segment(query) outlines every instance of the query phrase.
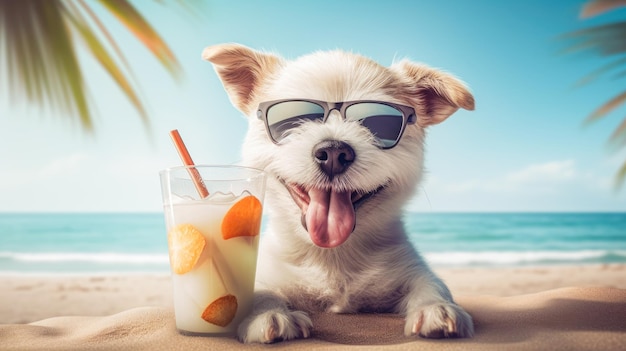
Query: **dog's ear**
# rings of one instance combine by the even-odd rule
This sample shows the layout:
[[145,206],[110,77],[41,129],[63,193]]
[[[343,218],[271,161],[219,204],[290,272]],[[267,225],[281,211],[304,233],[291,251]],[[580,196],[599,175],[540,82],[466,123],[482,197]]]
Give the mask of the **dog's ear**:
[[424,65],[404,60],[393,65],[392,68],[399,69],[401,73],[410,80],[411,86],[408,93],[408,98],[415,102],[414,104],[418,118],[418,125],[425,127],[442,122],[459,109],[474,110],[475,104],[473,96],[462,82],[451,75]]
[[222,44],[205,48],[202,54],[202,58],[212,63],[233,105],[241,111],[247,114],[255,107],[250,105],[254,99],[254,95],[257,91],[263,80],[268,75],[275,71],[281,62],[280,58],[274,55],[259,52],[238,44]]

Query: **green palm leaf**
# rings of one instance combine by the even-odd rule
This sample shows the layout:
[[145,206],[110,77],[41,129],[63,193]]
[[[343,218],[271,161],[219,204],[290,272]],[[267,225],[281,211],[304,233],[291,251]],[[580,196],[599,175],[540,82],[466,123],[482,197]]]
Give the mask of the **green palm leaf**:
[[[146,124],[148,120],[143,104],[134,89],[130,68],[115,41],[88,5],[81,0],[0,0],[0,57],[4,75],[8,81],[10,100],[24,99],[29,103],[58,110],[64,115],[77,118],[81,126],[88,131],[93,131],[93,120],[89,94],[77,57],[77,39],[81,42],[116,83],[130,101]],[[168,46],[152,27],[127,0],[99,0],[101,4],[148,48],[167,71],[177,79],[180,74],[180,66]],[[113,51],[109,52],[99,38],[104,38]],[[95,22],[95,27],[88,25]]]
[[68,18],[71,22],[87,45],[88,48],[94,57],[114,80],[122,91],[123,91],[138,111],[144,122],[148,122],[147,114],[141,102],[124,73],[118,66],[114,60],[101,43],[82,18],[71,15],[68,15]]
[[158,34],[152,27],[128,1],[124,0],[101,0],[99,1],[149,49],[161,63],[164,67],[174,74],[178,71],[179,65],[174,55]]
[[[83,125],[88,129],[93,126],[87,105],[87,97],[84,91],[84,82],[77,68],[78,64],[71,37],[63,17],[66,9],[63,3],[50,1],[11,1],[1,0],[0,5],[0,27],[4,45],[3,52],[7,54],[6,62],[9,81],[13,94],[23,93],[30,103],[47,103],[66,112],[78,114]],[[50,33],[57,33],[52,37]]]

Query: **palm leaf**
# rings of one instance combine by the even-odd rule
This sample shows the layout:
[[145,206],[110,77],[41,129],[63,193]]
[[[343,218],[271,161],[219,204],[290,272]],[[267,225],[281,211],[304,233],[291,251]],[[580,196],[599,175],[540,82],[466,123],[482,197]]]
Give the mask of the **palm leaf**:
[[[91,21],[93,21],[102,35],[106,38],[107,41],[111,46],[115,53],[119,59],[124,65],[126,69],[130,71],[130,66],[123,53],[119,46],[117,44],[108,30],[87,4],[82,0],[78,0],[78,5],[79,3],[81,9],[84,10],[89,17]],[[74,11],[79,12],[79,8]]]
[[581,18],[587,18],[596,16],[610,11],[618,8],[622,6],[626,6],[626,0],[592,0],[585,4],[581,13]]
[[[587,118],[585,122],[589,123],[603,117],[609,113],[613,110],[626,102],[626,91],[618,95],[613,98],[599,108],[591,115]],[[609,139],[609,143],[617,149],[626,146],[626,118],[624,118],[617,128],[613,131]]]
[[[590,73],[581,79],[577,82],[576,82],[575,86],[582,86],[590,83],[601,76],[608,73],[612,70],[622,67],[626,64],[626,56],[621,58],[603,66]],[[626,74],[626,70],[612,76],[615,78],[619,78]]]
[[622,40],[626,35],[626,21],[603,25],[589,28],[569,33],[561,36],[561,39],[571,42],[569,46],[562,51],[565,55],[577,52],[585,52],[598,55],[605,56],[615,55],[619,54],[626,53],[626,41]]
[[0,33],[4,39],[5,47],[3,51],[8,55],[7,62],[10,86],[16,88],[16,93],[24,93],[27,102],[48,105],[70,114],[77,114],[83,127],[88,130],[92,129],[92,119],[88,106],[86,94],[71,36],[63,18],[66,8],[61,1],[40,1],[26,0],[20,1],[0,0]]
[[148,48],[168,71],[174,75],[179,71],[179,65],[173,53],[153,28],[127,0],[100,0],[100,2]]
[[[8,82],[10,99],[15,100],[24,99],[31,104],[58,110],[64,115],[77,118],[81,126],[88,131],[93,131],[93,120],[88,90],[77,57],[75,39],[80,39],[90,53],[113,80],[130,101],[146,124],[148,119],[144,106],[134,88],[132,72],[118,45],[102,23],[87,4],[82,0],[0,0],[0,54]],[[166,70],[175,78],[180,78],[180,66],[171,50],[153,28],[127,0],[98,0],[101,4],[148,48]],[[112,50],[108,51],[100,38],[104,38]]]
[[77,12],[73,14],[68,14],[68,18],[85,42],[88,48],[96,59],[112,78],[126,95],[137,110],[144,121],[144,123],[148,123],[148,117],[144,107],[129,81],[125,76],[124,72],[119,68],[115,61],[100,42],[94,33],[90,29]]
[[588,122],[593,122],[600,118],[604,117],[622,104],[626,102],[626,90],[605,103],[597,109],[589,116],[587,118],[585,122],[590,123]]
[[[611,56],[624,55],[626,51],[626,21],[622,21],[584,29],[567,34],[561,37],[573,43],[563,52],[567,53],[584,52],[602,56]],[[584,18],[598,15],[626,5],[626,0],[594,0],[586,3],[580,16]],[[593,122],[606,116],[620,106],[626,104],[626,90],[619,94],[603,104],[586,118],[585,123]],[[622,56],[590,73],[576,84],[580,85],[589,83],[598,77],[622,66],[626,63],[626,57]],[[626,117],[610,136],[609,143],[619,148],[626,147]],[[626,160],[616,175],[616,189],[626,180]],[[623,70],[613,77],[623,77]]]
[[618,147],[622,147],[626,146],[626,118],[624,119],[623,119],[619,126],[615,129],[611,136],[610,141],[615,145]]
[[615,184],[616,191],[617,190],[619,190],[626,179],[626,162],[624,162],[618,171],[616,178],[617,180]]

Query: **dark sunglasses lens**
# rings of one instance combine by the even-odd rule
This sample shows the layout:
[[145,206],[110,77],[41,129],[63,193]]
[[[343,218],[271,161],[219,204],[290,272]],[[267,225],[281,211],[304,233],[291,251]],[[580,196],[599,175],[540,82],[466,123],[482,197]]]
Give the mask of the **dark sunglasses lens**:
[[358,121],[364,126],[369,129],[372,134],[380,141],[382,147],[387,148],[394,146],[397,142],[402,132],[404,120],[402,112],[394,107],[388,105],[376,103],[360,103],[349,106],[345,112],[347,120]]
[[288,101],[281,102],[271,106],[267,111],[267,123],[272,138],[277,142],[285,138],[292,129],[297,127],[306,121],[319,119],[323,119],[324,115],[324,108],[316,103],[304,101]]

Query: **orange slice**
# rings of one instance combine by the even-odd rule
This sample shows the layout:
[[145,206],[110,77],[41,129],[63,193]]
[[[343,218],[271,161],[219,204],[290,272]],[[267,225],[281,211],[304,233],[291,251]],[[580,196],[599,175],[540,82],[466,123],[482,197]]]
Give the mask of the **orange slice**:
[[191,224],[182,224],[172,229],[168,234],[168,243],[171,268],[177,274],[184,274],[192,270],[196,264],[206,244],[206,240],[200,231]]
[[208,322],[219,326],[224,327],[231,323],[235,316],[238,306],[237,300],[235,296],[228,294],[217,299],[207,306],[202,314],[202,319]]
[[241,236],[255,236],[259,234],[262,211],[262,207],[261,202],[255,197],[250,195],[243,198],[233,205],[226,214],[222,222],[222,236],[225,240]]

